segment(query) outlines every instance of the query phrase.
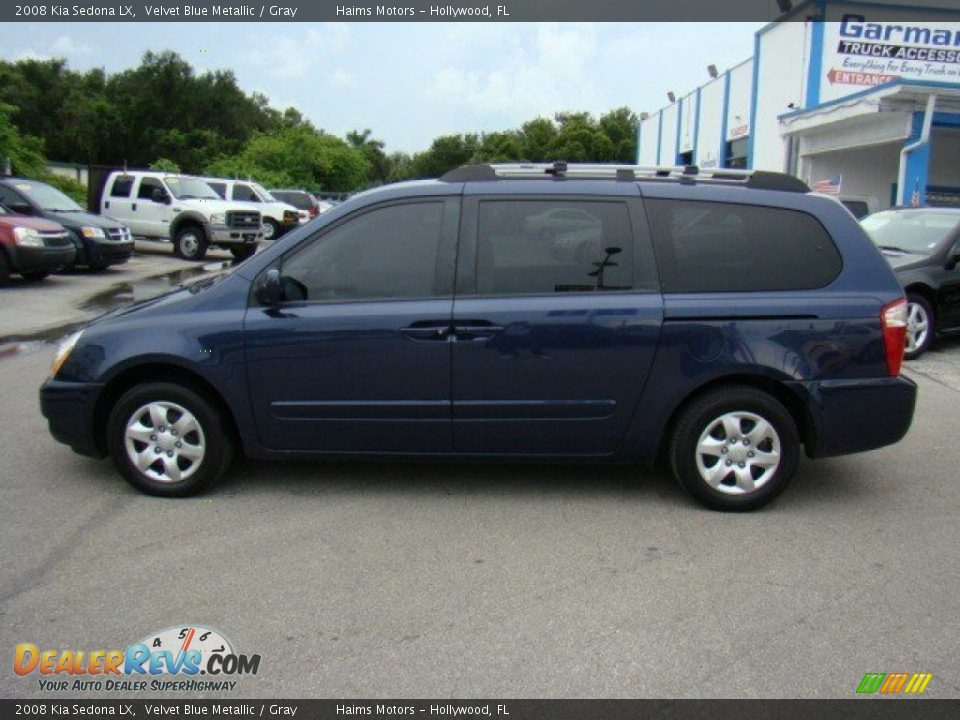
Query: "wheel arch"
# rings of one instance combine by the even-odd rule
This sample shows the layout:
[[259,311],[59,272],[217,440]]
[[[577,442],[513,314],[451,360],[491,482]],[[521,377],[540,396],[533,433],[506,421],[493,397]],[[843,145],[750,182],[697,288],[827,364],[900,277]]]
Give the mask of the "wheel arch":
[[[936,293],[932,287],[921,281],[916,281],[907,285],[904,289],[906,293],[920,295],[926,300],[934,311],[935,315],[939,315],[940,309],[938,306]],[[934,321],[937,321],[935,316]]]
[[107,424],[111,410],[123,394],[133,387],[146,382],[170,382],[187,387],[195,391],[214,406],[224,421],[225,429],[236,448],[243,448],[242,436],[233,411],[222,394],[210,382],[194,371],[175,364],[155,361],[136,365],[124,369],[109,379],[97,398],[94,408],[93,417],[96,447],[105,454],[107,450]]
[[178,215],[176,219],[171,223],[170,230],[170,239],[174,240],[183,227],[188,226],[196,226],[204,233],[204,237],[209,240],[206,228],[207,223],[207,219],[198,213],[194,212],[186,212]]
[[786,384],[765,376],[753,374],[732,374],[715,378],[692,389],[678,402],[671,412],[662,432],[657,448],[657,459],[661,462],[666,458],[669,445],[677,423],[684,411],[701,396],[716,389],[731,386],[744,386],[765,392],[781,403],[792,417],[802,442],[809,456],[810,449],[816,446],[816,428],[813,418],[802,397]]

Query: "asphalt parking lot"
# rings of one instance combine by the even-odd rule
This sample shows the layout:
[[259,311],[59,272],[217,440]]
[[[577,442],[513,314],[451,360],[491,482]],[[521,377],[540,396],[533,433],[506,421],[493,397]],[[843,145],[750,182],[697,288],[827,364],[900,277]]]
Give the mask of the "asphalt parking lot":
[[960,692],[958,533],[960,508],[960,341],[946,340],[907,371],[921,385],[917,415],[910,435],[897,446],[858,456],[803,463],[794,483],[774,505],[753,514],[727,515],[701,509],[665,474],[620,467],[514,465],[237,463],[224,483],[200,499],[166,500],[139,495],[106,462],[81,458],[49,437],[35,394],[47,371],[52,351],[39,340],[15,341],[8,327],[24,322],[23,308],[51,302],[49,327],[30,326],[23,337],[74,321],[68,311],[123,284],[149,293],[164,285],[147,279],[154,268],[165,274],[174,260],[155,256],[103,277],[69,278],[73,289],[47,293],[43,286],[3,290],[0,322],[8,351],[0,360],[0,486],[0,534],[4,559],[0,573],[0,645],[7,659],[0,675],[0,696],[42,696],[36,677],[15,677],[8,665],[16,643],[31,642],[43,648],[120,649],[156,630],[182,624],[205,624],[221,630],[242,653],[262,655],[259,675],[242,678],[230,697],[851,697],[865,672],[933,672],[926,696],[955,698]]

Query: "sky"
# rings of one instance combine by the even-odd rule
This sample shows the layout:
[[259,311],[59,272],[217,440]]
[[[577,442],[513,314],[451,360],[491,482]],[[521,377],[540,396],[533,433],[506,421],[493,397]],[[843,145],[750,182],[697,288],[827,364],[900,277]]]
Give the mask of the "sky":
[[0,25],[0,59],[64,57],[78,71],[100,66],[112,73],[138,64],[144,51],[175,50],[198,70],[232,69],[244,91],[262,91],[279,110],[293,105],[318,127],[340,136],[351,130],[368,128],[385,143],[387,152],[425,149],[433,138],[444,133],[489,132],[514,128],[537,116],[551,117],[557,111],[590,111],[596,115],[624,105],[637,112],[652,112],[667,104],[667,91],[684,94],[709,81],[706,66],[713,63],[722,71],[751,57],[754,33],[762,23],[289,23],[24,23]]

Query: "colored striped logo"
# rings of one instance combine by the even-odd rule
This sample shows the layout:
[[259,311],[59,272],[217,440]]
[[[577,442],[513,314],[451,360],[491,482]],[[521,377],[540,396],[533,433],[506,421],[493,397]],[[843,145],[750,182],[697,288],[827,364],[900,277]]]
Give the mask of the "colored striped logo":
[[933,673],[869,673],[865,674],[856,690],[857,694],[922,694],[925,690],[933,677]]

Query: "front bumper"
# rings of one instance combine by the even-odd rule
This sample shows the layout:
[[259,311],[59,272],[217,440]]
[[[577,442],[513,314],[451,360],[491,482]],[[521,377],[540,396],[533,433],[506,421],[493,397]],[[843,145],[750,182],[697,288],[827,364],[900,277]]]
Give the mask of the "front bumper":
[[211,224],[207,226],[207,234],[211,243],[215,245],[225,246],[246,245],[257,244],[263,237],[262,229],[242,228],[233,228],[223,225],[215,225]]
[[52,271],[73,263],[76,256],[76,249],[72,246],[38,247],[12,246],[12,267],[15,272],[25,273],[47,271]]
[[904,438],[911,425],[916,402],[917,386],[913,381],[902,377],[854,380],[834,380],[797,383],[797,389],[805,396],[807,408],[812,420],[812,436],[806,444],[806,454],[812,458],[828,457],[865,451],[893,444]]
[[88,245],[86,249],[88,264],[120,264],[129,260],[134,255],[134,242],[131,240],[123,242],[99,242]]
[[74,451],[87,456],[101,458],[106,455],[106,450],[98,445],[95,427],[95,404],[103,385],[95,383],[66,382],[50,377],[41,387],[39,392],[41,412],[48,421],[49,430],[55,439],[70,446]]

